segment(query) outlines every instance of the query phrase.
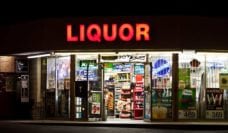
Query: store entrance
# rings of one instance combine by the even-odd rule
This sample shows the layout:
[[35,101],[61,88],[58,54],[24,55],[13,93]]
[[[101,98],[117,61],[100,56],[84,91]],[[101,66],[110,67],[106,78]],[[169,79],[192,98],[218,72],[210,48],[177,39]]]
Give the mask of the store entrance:
[[76,81],[75,84],[75,89],[76,105],[76,119],[81,120],[86,120],[88,119],[87,110],[88,110],[87,107],[87,102],[88,96],[87,98],[88,88],[88,82],[86,81]]
[[142,63],[104,63],[104,83],[105,113],[106,111],[107,120],[141,120],[145,118],[143,116],[144,112],[144,64]]

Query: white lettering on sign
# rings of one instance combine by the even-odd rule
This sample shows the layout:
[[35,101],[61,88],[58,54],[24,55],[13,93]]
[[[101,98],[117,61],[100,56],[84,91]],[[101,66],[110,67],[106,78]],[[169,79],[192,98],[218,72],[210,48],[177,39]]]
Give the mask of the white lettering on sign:
[[206,119],[224,119],[224,110],[207,110],[206,113]]
[[178,114],[179,112],[178,117],[180,119],[197,119],[197,111],[195,110],[179,110]]

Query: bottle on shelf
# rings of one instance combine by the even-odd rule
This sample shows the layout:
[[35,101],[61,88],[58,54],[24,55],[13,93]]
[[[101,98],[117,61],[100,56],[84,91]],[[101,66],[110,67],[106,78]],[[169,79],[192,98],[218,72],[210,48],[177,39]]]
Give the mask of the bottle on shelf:
[[143,119],[144,102],[144,88],[143,75],[135,75],[136,79],[135,84],[133,91],[133,103],[134,119]]

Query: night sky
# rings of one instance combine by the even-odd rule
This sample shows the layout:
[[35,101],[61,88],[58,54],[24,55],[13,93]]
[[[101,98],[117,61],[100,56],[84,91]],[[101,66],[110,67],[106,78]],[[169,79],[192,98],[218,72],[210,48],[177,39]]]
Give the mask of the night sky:
[[63,2],[63,3],[56,1],[51,2],[33,1],[29,2],[19,1],[15,2],[11,1],[0,4],[0,24],[3,25],[7,24],[12,24],[39,19],[46,18],[66,17],[91,16],[145,16],[150,15],[148,16],[161,15],[183,15],[212,16],[217,16],[228,17],[228,9],[226,6],[225,2],[213,1],[212,2],[208,1],[198,2],[200,1],[192,1],[188,0],[183,2],[184,1],[166,1],[162,0],[156,1],[145,0],[123,1],[126,2],[116,0],[103,2],[105,1],[81,0],[83,1]]

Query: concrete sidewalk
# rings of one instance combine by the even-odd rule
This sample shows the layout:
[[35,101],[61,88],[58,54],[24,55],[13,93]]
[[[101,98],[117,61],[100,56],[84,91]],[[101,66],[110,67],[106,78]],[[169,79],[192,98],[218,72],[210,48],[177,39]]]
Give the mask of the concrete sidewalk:
[[0,121],[3,122],[19,124],[25,124],[44,125],[49,125],[72,126],[90,126],[109,127],[121,127],[140,128],[166,128],[185,129],[195,129],[193,128],[200,129],[228,129],[228,122],[145,122],[141,120],[134,121],[132,120],[128,120],[120,121],[116,120],[102,121],[74,121],[56,120],[9,120],[5,121]]

